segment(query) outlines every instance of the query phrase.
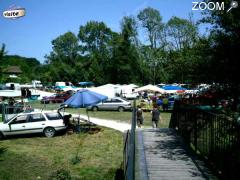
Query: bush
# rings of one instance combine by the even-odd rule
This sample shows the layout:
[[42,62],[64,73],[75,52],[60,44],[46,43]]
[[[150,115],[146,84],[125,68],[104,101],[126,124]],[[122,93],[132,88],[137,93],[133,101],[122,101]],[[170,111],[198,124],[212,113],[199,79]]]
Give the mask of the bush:
[[70,171],[68,170],[62,169],[60,169],[56,171],[52,173],[52,174],[49,179],[54,180],[71,180],[72,179],[70,173]]

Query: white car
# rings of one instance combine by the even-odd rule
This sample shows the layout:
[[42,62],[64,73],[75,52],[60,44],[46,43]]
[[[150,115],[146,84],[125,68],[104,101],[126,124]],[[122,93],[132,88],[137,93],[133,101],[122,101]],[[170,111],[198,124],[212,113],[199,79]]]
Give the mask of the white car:
[[47,137],[53,137],[56,133],[57,131],[61,131],[66,129],[66,127],[64,123],[62,115],[58,112],[50,111],[36,111],[34,112],[24,113],[20,113],[14,116],[7,121],[3,122],[0,123],[0,139],[5,137],[6,136],[14,135],[27,134],[38,133],[42,133]]
[[131,110],[132,108],[131,104],[130,102],[125,100],[121,98],[115,97],[117,98],[113,98],[105,100],[104,101],[99,103],[95,105],[90,106],[87,108],[94,111],[103,110],[116,110],[120,112],[122,112],[126,110]]

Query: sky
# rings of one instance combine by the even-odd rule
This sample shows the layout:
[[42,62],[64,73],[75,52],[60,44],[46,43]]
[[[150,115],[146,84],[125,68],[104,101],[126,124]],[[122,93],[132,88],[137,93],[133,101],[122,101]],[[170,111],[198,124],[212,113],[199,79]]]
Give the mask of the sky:
[[[141,10],[147,7],[151,7],[159,10],[164,22],[166,22],[173,16],[177,16],[181,18],[189,18],[189,13],[193,12],[194,20],[199,20],[201,16],[199,11],[192,11],[192,0],[0,0],[0,10],[1,14],[10,7],[13,6],[21,7],[26,9],[26,14],[24,17],[16,19],[7,19],[0,15],[0,47],[3,42],[6,46],[7,54],[12,55],[16,54],[21,56],[37,58],[41,62],[45,61],[44,57],[47,53],[48,55],[52,49],[51,41],[61,35],[68,31],[73,31],[77,36],[80,25],[85,25],[89,20],[102,21],[114,31],[120,32],[120,23],[123,16],[133,15],[136,16],[139,12]],[[142,41],[146,41],[146,37],[139,37]],[[201,26],[200,31],[204,32],[205,28]]]

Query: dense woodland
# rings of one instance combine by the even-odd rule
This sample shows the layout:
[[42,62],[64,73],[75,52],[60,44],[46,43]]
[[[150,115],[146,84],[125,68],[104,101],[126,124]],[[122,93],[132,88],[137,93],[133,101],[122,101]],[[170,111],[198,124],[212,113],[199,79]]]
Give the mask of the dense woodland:
[[[129,83],[145,84],[150,83],[170,83],[174,82],[181,83],[220,83],[231,88],[236,94],[239,90],[239,67],[240,33],[240,10],[234,9],[229,13],[222,11],[204,11],[201,20],[196,22],[190,14],[188,20],[173,16],[167,23],[162,21],[161,12],[153,8],[149,7],[140,11],[137,16],[125,16],[120,23],[121,27],[121,32],[114,32],[103,22],[92,21],[80,26],[78,34],[67,32],[55,38],[52,42],[52,51],[45,56],[45,61],[42,65],[35,59],[7,55],[7,47],[3,44],[0,50],[0,71],[3,71],[6,66],[16,64],[20,66],[24,73],[18,81],[27,82],[33,79],[39,79],[46,84],[50,84],[59,81],[70,81],[74,83],[81,81],[91,81],[97,84],[112,83],[118,83],[122,84]],[[204,35],[200,35],[198,25],[201,23],[207,23],[211,29]],[[1,73],[1,82],[10,81]],[[230,0],[225,0],[225,6],[230,5]],[[146,37],[140,41],[140,37]]]

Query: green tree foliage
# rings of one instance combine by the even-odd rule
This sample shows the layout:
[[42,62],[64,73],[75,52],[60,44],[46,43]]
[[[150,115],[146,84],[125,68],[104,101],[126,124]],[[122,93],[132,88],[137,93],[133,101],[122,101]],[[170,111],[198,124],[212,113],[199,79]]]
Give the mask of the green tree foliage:
[[71,65],[74,66],[78,57],[78,51],[79,49],[78,40],[74,33],[70,32],[65,33],[65,34],[58,37],[52,41],[53,48],[53,52],[49,55],[52,57],[48,59],[54,62],[55,60],[57,61],[61,61],[64,63],[66,63]]
[[80,26],[78,37],[81,43],[81,48],[82,46],[83,53],[86,52],[90,53],[101,52],[101,51],[106,49],[107,46],[109,41],[110,41],[112,36],[112,32],[111,29],[106,26],[105,23],[101,22],[94,21],[90,21],[84,26]]
[[61,35],[52,41],[52,47],[53,51],[48,55],[46,57],[47,61],[45,62],[50,66],[46,69],[49,71],[45,71],[43,76],[44,78],[45,76],[44,81],[68,81],[73,79],[74,81],[74,76],[76,73],[77,69],[74,68],[78,62],[80,58],[79,57],[79,50],[78,39],[75,35],[75,34],[71,32],[68,32],[62,35]]
[[[234,7],[230,12],[222,11],[205,11],[203,14],[204,17],[201,22],[208,23],[212,25],[211,33],[210,34],[209,39],[211,39],[210,43],[210,47],[211,56],[208,56],[209,61],[206,68],[206,79],[212,79],[213,81],[218,83],[225,87],[225,91],[230,91],[229,96],[234,98],[234,108],[236,108],[239,101],[240,88],[239,69],[240,65],[239,61],[240,57],[239,51],[240,47],[240,12],[238,8],[234,9]],[[225,7],[230,7],[232,0],[223,0]],[[209,0],[205,0],[205,2],[209,2]],[[215,0],[213,0],[213,2],[218,2]],[[200,63],[203,64],[204,62]]]
[[162,18],[159,11],[150,7],[147,8],[146,8],[141,11],[140,12],[137,17],[138,17],[139,21],[140,20],[143,27],[146,28],[148,35],[148,36],[150,43],[151,48],[156,48],[157,46],[157,42],[158,32],[163,28],[162,19]]
[[116,37],[114,40],[114,44],[112,62],[112,71],[115,72],[113,77],[112,78],[112,82],[115,83],[119,83],[123,84],[127,83],[136,82],[139,80],[139,59],[137,51],[135,46],[134,45],[134,41],[136,38],[137,33],[136,28],[136,22],[134,18],[130,17],[124,17],[121,23],[121,31],[122,29],[120,36]]
[[[213,28],[212,28],[210,37],[212,40],[211,47],[212,45],[211,51],[214,57],[211,59],[210,66],[213,70],[213,71],[208,72],[208,76],[215,80],[217,82],[225,83],[229,84],[233,84],[233,86],[239,86],[240,82],[240,79],[238,78],[239,74],[239,61],[240,57],[239,53],[240,45],[240,11],[237,9],[233,9],[229,12],[215,11],[204,11],[204,17],[202,20],[203,23],[208,23],[212,24]],[[225,7],[230,7],[230,3],[233,1],[228,0],[224,0]],[[217,2],[216,0],[213,2]]]
[[5,44],[2,44],[2,46],[0,50],[0,79],[1,81],[3,77],[2,73],[3,67],[3,59],[6,54],[5,48]]
[[17,66],[21,69],[22,73],[20,76],[20,78],[15,79],[9,78],[9,75],[2,73],[1,74],[1,82],[10,82],[27,83],[32,81],[30,80],[39,79],[40,77],[39,69],[41,68],[40,62],[37,59],[33,58],[28,58],[15,55],[6,55],[2,57],[2,63],[0,66],[2,70],[3,70],[9,67],[10,66]]
[[88,79],[89,81],[93,81],[98,84],[102,84],[107,82],[109,79],[109,68],[111,52],[111,42],[113,37],[113,33],[110,28],[107,27],[104,22],[90,21],[84,26],[80,26],[78,37],[80,41],[81,53],[89,58],[90,66],[86,67],[84,71],[88,71]]
[[178,18],[179,17],[174,16],[168,21],[167,25],[167,29],[168,35],[170,39],[168,44],[170,49],[180,50],[182,49],[189,48],[193,47],[194,43],[196,42],[198,38],[198,34],[196,25],[193,24],[190,20]]

